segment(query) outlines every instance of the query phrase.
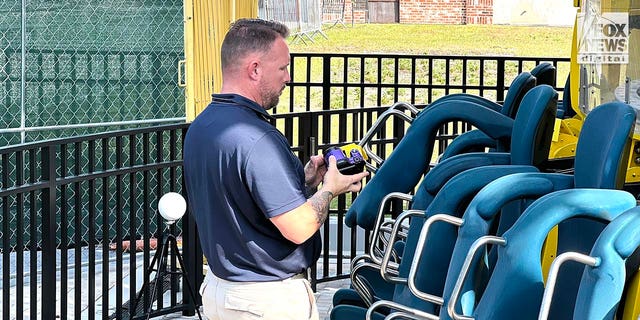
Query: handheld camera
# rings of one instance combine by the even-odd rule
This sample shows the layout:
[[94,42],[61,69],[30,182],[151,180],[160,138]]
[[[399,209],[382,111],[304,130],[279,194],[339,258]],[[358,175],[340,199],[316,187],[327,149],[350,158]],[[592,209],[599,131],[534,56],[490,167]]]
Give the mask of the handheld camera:
[[365,166],[365,162],[368,158],[366,154],[362,148],[356,144],[352,143],[341,147],[332,147],[324,151],[324,162],[328,165],[330,156],[332,155],[336,158],[338,171],[345,175],[351,175],[363,172]]

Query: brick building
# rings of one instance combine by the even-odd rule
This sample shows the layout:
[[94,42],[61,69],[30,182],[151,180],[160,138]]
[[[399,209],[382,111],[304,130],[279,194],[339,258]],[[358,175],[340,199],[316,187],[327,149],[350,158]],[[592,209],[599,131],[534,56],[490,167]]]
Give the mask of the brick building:
[[[351,23],[352,19],[356,23],[363,23],[367,22],[376,23],[396,23],[419,24],[493,24],[493,0],[345,0],[344,18],[346,23]],[[352,13],[351,7],[355,8]]]

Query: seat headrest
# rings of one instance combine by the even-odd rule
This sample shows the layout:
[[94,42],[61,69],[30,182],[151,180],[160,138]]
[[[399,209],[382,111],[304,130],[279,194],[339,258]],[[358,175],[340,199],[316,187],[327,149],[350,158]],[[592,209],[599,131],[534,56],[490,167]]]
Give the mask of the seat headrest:
[[513,80],[506,94],[501,113],[513,119],[516,115],[521,102],[523,98],[529,90],[536,86],[536,78],[528,72],[522,72]]
[[577,188],[598,188],[621,189],[624,184],[636,117],[635,110],[630,106],[621,102],[610,102],[597,107],[588,114],[583,124],[579,137],[576,149],[575,164],[575,184]]
[[551,87],[547,85],[540,85],[530,90],[523,99],[515,120],[512,134],[511,147],[512,164],[523,165],[531,165],[538,166],[548,160],[549,153],[557,108],[557,103],[558,93]]
[[556,76],[556,68],[550,63],[546,62],[542,62],[532,69],[530,72],[537,80],[537,85],[545,84],[550,86],[555,87],[557,83]]

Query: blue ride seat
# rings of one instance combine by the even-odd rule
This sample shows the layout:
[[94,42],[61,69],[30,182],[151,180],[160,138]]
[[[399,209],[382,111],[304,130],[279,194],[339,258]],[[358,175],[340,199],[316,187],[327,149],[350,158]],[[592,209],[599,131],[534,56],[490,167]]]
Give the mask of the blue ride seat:
[[563,93],[563,97],[561,101],[559,101],[558,106],[557,118],[562,119],[566,119],[574,117],[576,115],[576,111],[572,107],[571,96],[570,92],[571,88],[570,75],[568,75],[564,86]]
[[[486,173],[478,175],[471,172],[465,177],[459,179],[462,186],[450,187],[454,180],[440,174],[435,170],[428,173],[418,189],[412,208],[426,208],[432,214],[443,212],[438,209],[442,204],[436,204],[435,199],[438,197],[456,203],[458,209],[446,212],[462,212],[467,203],[460,204],[463,190],[467,190],[469,199],[481,188],[489,182],[502,175],[518,172],[532,172],[538,169],[531,165],[539,158],[540,150],[543,154],[542,158],[546,158],[551,137],[548,122],[554,119],[557,94],[550,86],[540,86],[527,94],[520,107],[521,113],[516,117],[513,144],[513,154],[501,154],[498,159],[506,159],[515,161],[503,161],[507,166],[496,166]],[[412,220],[410,224],[405,252],[402,257],[400,269],[401,276],[405,277],[415,248],[415,235],[420,231],[422,218],[416,223]],[[456,165],[455,159],[451,159],[451,176],[466,169],[484,165],[494,165],[496,161],[484,161],[485,153],[474,155],[460,155],[462,166]],[[341,305],[341,299],[348,296],[353,297],[353,293],[348,294],[349,289],[341,289],[336,293],[340,298],[334,297],[334,305]],[[445,254],[452,250],[441,247],[440,253]],[[446,265],[439,267],[441,275],[446,271]],[[402,286],[407,293],[406,285],[395,287],[396,293]],[[474,176],[475,180],[470,183],[469,175]],[[401,264],[408,258],[403,269]],[[441,184],[434,190],[434,184]],[[453,243],[453,241],[443,241],[443,243]],[[444,283],[444,277],[441,278],[440,283]],[[433,175],[437,178],[428,178]],[[397,220],[396,224],[402,222]]]
[[[390,259],[391,248],[386,251],[379,272],[385,274],[386,281],[394,286],[388,299],[413,308],[418,308],[426,312],[436,312],[438,304],[426,304],[421,300],[415,297],[407,286],[406,279],[408,277],[419,234],[425,219],[442,212],[455,213],[462,213],[475,194],[491,181],[503,176],[520,172],[537,172],[536,168],[532,166],[510,165],[496,165],[480,172],[479,168],[473,168],[455,176],[449,180],[432,200],[426,210],[409,210],[402,213],[396,220],[392,235],[396,235],[405,219],[410,219],[409,228],[405,243],[405,250],[399,265],[397,275],[391,275],[386,272],[386,267]],[[454,230],[446,226],[434,229],[432,234],[439,239],[438,245],[426,248],[424,254],[433,257],[437,257],[450,255],[456,235]],[[421,275],[425,278],[419,281],[428,283],[428,288],[422,286],[421,290],[437,290],[443,286],[448,263],[434,263]],[[366,306],[343,303],[334,305],[331,314],[331,320],[346,319],[364,319],[367,311]],[[393,242],[396,238],[392,237],[389,241]],[[475,179],[468,179],[471,175]],[[442,261],[446,259],[436,259]]]
[[[485,236],[475,241],[465,260],[453,290],[451,299],[447,305],[448,315],[455,319],[490,319],[494,320],[511,319],[516,315],[518,319],[537,319],[543,297],[544,287],[541,263],[541,251],[547,235],[554,226],[577,224],[581,226],[591,225],[591,229],[602,229],[619,214],[636,206],[636,200],[630,193],[619,190],[595,189],[568,189],[554,192],[543,197],[531,204],[511,228],[502,237]],[[497,259],[491,275],[483,292],[479,293],[478,303],[471,309],[463,310],[463,315],[457,312],[455,306],[462,295],[463,285],[468,275],[482,262],[476,253],[487,245],[495,246]],[[560,283],[571,284],[560,290],[565,303],[552,305],[551,316],[555,319],[571,319],[575,302],[575,295],[582,272],[562,272],[558,278]],[[567,251],[589,252],[594,245],[594,241],[571,242],[565,246],[559,246],[558,252],[563,253]],[[581,228],[573,228],[570,234],[579,237],[583,234]],[[570,238],[558,238],[559,244]]]
[[[621,188],[624,181],[624,172],[628,158],[630,143],[630,133],[634,131],[635,113],[630,106],[620,103],[610,103],[595,109],[585,120],[585,128],[580,138],[576,159],[576,175],[540,173],[521,173],[500,178],[483,188],[469,205],[462,221],[459,221],[460,229],[453,254],[444,256],[440,250],[427,254],[427,250],[423,249],[425,239],[429,245],[435,243],[436,248],[441,248],[444,237],[429,232],[429,239],[435,239],[435,242],[427,240],[426,233],[432,223],[428,220],[421,233],[416,250],[416,254],[409,273],[409,287],[416,296],[426,298],[431,303],[435,301],[446,304],[449,300],[454,283],[465,256],[474,241],[480,237],[489,234],[496,216],[504,206],[514,199],[534,199],[553,191],[575,187],[608,188]],[[426,256],[429,264],[433,264],[435,260],[451,260],[447,274],[447,279],[444,290],[437,288],[426,291],[415,289],[426,286],[424,280],[416,279],[416,275],[434,273],[422,265],[418,268],[421,256]],[[511,226],[521,211],[515,207],[510,214],[501,213],[497,234]],[[372,308],[385,307],[400,309],[407,314],[421,314],[425,308],[412,309],[402,308],[395,302],[390,303],[381,301]],[[475,304],[474,293],[477,281],[471,280],[464,290],[467,308]],[[581,225],[582,236],[568,235],[579,242],[598,234],[599,230],[592,231]],[[477,276],[479,282],[489,275],[485,269],[484,274],[471,274],[472,279]],[[441,319],[450,319],[444,308],[440,312]],[[483,168],[479,168],[470,176],[481,176]],[[567,230],[563,227],[561,234],[567,239]],[[612,117],[619,120],[615,124],[610,121]],[[426,277],[426,283],[433,283],[432,279]],[[436,296],[442,291],[442,299]],[[460,312],[461,304],[455,307]]]
[[[504,205],[515,199],[534,199],[553,191],[575,187],[582,188],[598,188],[619,189],[623,187],[635,120],[635,110],[626,104],[615,102],[603,105],[593,110],[585,121],[576,152],[576,166],[574,175],[543,173],[529,173],[515,174],[500,178],[489,184],[473,199],[459,224],[459,231],[454,250],[450,258],[450,263],[442,299],[444,304],[448,303],[456,279],[465,257],[473,242],[482,236],[493,234],[501,235],[504,230],[508,229],[519,216],[519,210],[501,210]],[[454,307],[457,312],[468,309],[475,304],[475,291],[480,290],[492,270],[487,267],[470,274],[469,279],[463,288],[464,298]],[[587,242],[598,234],[599,230],[591,230],[586,226],[581,226],[581,236],[576,236],[564,226],[560,230],[560,236],[578,242]],[[423,242],[420,240],[409,278],[410,288],[416,274],[424,272],[415,264],[420,261]],[[446,309],[441,309],[440,319],[449,319]],[[425,238],[428,228],[422,230],[421,240]],[[497,230],[492,231],[497,221],[499,221]],[[413,292],[418,296],[425,293]],[[617,118],[615,123],[610,121]]]
[[[475,129],[463,133],[454,139],[446,148],[440,156],[439,161],[442,161],[455,155],[471,152],[478,152],[485,151],[487,148],[494,151],[510,151],[495,149],[498,147],[496,142],[481,131]],[[556,84],[556,68],[550,63],[544,62],[539,64],[530,71],[531,76],[535,77],[536,80],[535,85],[540,85],[545,84],[555,88]],[[509,109],[511,87],[510,86],[505,102],[504,107]],[[515,117],[515,113],[503,112],[503,114]],[[518,83],[517,77],[511,85]]]
[[[609,320],[615,319],[625,290],[625,286],[629,277],[627,270],[638,270],[638,262],[634,261],[629,265],[632,255],[640,246],[640,207],[635,207],[616,217],[602,232],[597,239],[589,255],[585,255],[578,252],[567,252],[557,257],[554,261],[545,288],[539,319],[547,319],[549,315],[550,305],[558,302],[553,300],[553,295],[555,288],[556,276],[560,267],[564,262],[573,260],[588,265],[582,274],[573,311],[573,319],[579,320],[588,319]],[[559,292],[560,295],[566,292]]]
[[384,161],[373,177],[362,190],[346,214],[345,220],[346,226],[353,227],[358,225],[369,231],[373,228],[373,219],[369,219],[363,224],[358,223],[358,217],[362,215],[370,215],[374,217],[383,197],[392,192],[400,192],[407,193],[414,188],[424,173],[428,172],[430,159],[434,148],[435,136],[442,125],[452,121],[464,121],[473,125],[481,131],[485,132],[491,139],[499,141],[501,145],[509,145],[515,115],[525,94],[535,85],[535,78],[528,73],[521,73],[513,82],[504,104],[504,108],[500,105],[483,98],[466,94],[454,94],[441,98],[419,113],[413,121],[406,134],[386,161]]
[[[507,92],[504,103],[500,104],[483,97],[466,93],[459,93],[449,94],[438,99],[430,104],[427,108],[434,107],[438,105],[450,103],[453,101],[465,101],[483,106],[501,113],[509,117],[514,118],[517,113],[518,108],[522,99],[527,92],[536,85],[536,80],[534,76],[527,72],[523,72],[516,77],[512,82]],[[397,102],[379,116],[369,130],[358,143],[369,157],[372,163],[367,162],[366,165],[369,170],[373,172],[377,172],[378,168],[384,162],[383,158],[372,151],[369,145],[375,134],[384,128],[384,124],[389,117],[396,116],[404,120],[409,123],[413,122],[420,111],[413,106],[409,104],[401,102]],[[494,146],[498,143],[486,135],[481,136],[488,139]],[[498,147],[507,147],[507,144],[503,143]],[[406,111],[410,112],[411,116],[407,115]]]
[[557,80],[556,79],[557,75],[557,71],[555,66],[551,63],[547,62],[541,62],[533,68],[530,72],[537,80],[537,85],[545,84],[555,88],[557,84]]
[[[350,227],[355,223],[367,231],[374,228],[381,199],[390,192],[408,192],[415,187],[423,172],[428,171],[424,177],[428,193],[435,195],[448,179],[467,169],[482,166],[511,164],[540,166],[547,161],[556,111],[557,93],[551,86],[544,85],[533,88],[525,95],[515,120],[483,107],[469,108],[472,104],[466,103],[448,105],[444,108],[435,107],[424,110],[418,117],[424,117],[425,121],[415,120],[408,133],[381,168],[367,184],[352,204],[345,220]],[[510,139],[510,153],[497,152],[489,153],[480,152],[457,155],[442,162],[430,170],[423,153],[431,154],[433,145],[427,141],[432,141],[439,126],[445,119],[460,118],[458,114],[464,110],[475,111],[467,113],[466,117],[479,125],[493,127],[497,136],[501,136]],[[483,116],[471,117],[475,113]]]

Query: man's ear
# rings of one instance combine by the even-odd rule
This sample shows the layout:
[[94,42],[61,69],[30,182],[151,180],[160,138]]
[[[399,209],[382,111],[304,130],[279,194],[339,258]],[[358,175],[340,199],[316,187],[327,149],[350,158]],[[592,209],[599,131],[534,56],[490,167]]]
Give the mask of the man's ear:
[[247,73],[250,79],[255,81],[259,80],[259,79],[261,75],[261,66],[259,61],[255,60],[251,60],[247,65]]

